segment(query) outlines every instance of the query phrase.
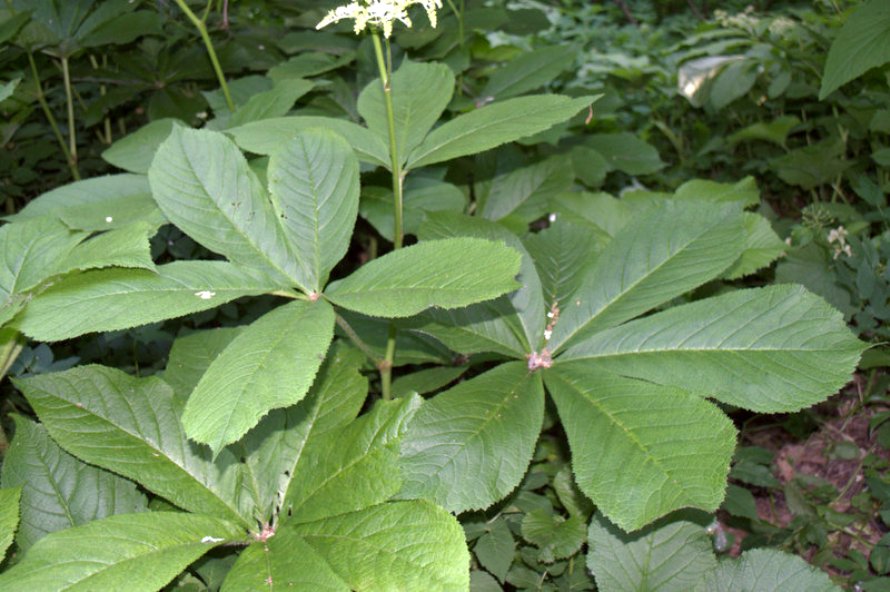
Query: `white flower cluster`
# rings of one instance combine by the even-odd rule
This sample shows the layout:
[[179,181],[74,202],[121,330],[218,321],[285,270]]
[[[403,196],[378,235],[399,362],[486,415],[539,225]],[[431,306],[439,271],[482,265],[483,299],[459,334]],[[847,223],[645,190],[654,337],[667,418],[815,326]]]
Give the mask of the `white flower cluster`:
[[398,20],[410,28],[412,24],[407,12],[410,5],[419,4],[426,10],[429,20],[434,29],[437,25],[437,17],[436,10],[442,7],[442,0],[355,0],[349,4],[340,6],[330,11],[315,28],[320,29],[330,24],[345,20],[354,20],[354,32],[357,34],[363,31],[369,24],[381,27],[386,38],[390,38],[394,21]]
[[837,228],[830,231],[827,239],[829,244],[834,246],[834,259],[836,259],[840,256],[841,252],[849,257],[852,256],[852,250],[850,245],[846,241],[848,234],[848,232],[842,225]]

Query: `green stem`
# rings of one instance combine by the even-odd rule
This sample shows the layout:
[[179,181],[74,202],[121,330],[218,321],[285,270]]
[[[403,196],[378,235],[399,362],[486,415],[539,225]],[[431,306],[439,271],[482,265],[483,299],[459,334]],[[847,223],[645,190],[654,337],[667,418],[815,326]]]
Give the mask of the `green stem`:
[[[403,245],[403,175],[396,137],[391,81],[391,63],[384,58],[383,50],[378,31],[373,31],[372,38],[379,70],[387,117],[390,147],[391,169],[394,200],[394,249],[400,249]],[[390,323],[385,359],[378,365],[381,375],[382,395],[385,400],[391,399],[391,375],[396,346],[396,330],[395,325]]]
[[235,112],[235,105],[232,99],[227,83],[212,42],[209,36],[205,22],[195,15],[193,11],[186,5],[185,0],[175,0],[177,4],[193,24],[198,31],[204,43],[211,61],[225,98],[227,106],[231,112]]
[[78,161],[76,132],[74,116],[74,108],[73,95],[67,56],[63,56],[61,60],[64,84],[66,96],[68,124],[69,142],[69,152],[71,160],[75,165]]
[[364,342],[357,333],[341,315],[336,314],[335,319],[337,324],[349,338],[368,358],[376,366],[381,367],[382,361],[374,352],[371,347]]
[[10,329],[5,329],[0,332],[0,379],[2,379],[16,360],[24,345],[24,341],[21,334],[14,330]]
[[30,50],[27,53],[32,74],[34,76],[37,98],[40,105],[54,133],[74,179],[79,181],[81,177],[76,163],[71,154],[60,130],[58,123],[49,107],[43,92],[41,80],[33,54]]

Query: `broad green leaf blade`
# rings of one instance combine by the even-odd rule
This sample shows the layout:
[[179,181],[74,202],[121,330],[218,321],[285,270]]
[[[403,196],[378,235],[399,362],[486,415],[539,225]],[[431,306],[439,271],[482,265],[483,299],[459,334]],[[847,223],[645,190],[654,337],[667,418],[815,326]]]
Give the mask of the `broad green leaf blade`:
[[262,273],[219,261],[180,261],[157,267],[157,273],[136,269],[112,269],[91,271],[65,278],[32,300],[16,322],[22,332],[39,341],[59,341],[92,332],[120,330],[210,309],[244,296],[259,295],[274,291],[280,286]]
[[[397,71],[393,73],[390,83],[391,88],[397,152],[403,164],[408,155],[424,138],[439,118],[451,100],[454,88],[455,78],[450,68],[446,64],[430,62],[422,63],[405,60]],[[366,86],[359,96],[357,105],[358,111],[372,132],[388,146],[389,140],[388,118],[380,79],[375,79]]]
[[760,215],[746,212],[744,216],[745,234],[746,232],[745,248],[739,259],[725,272],[724,277],[731,280],[747,276],[767,266],[784,254],[788,247],[775,232],[767,219]]
[[225,578],[220,592],[239,592],[280,589],[307,590],[314,592],[350,592],[351,588],[332,570],[323,557],[308,544],[294,530],[287,528],[281,528],[267,541],[254,543],[241,552],[235,564]]
[[185,403],[213,360],[217,358],[231,342],[245,327],[226,327],[200,331],[175,339],[169,354],[166,368],[161,376],[164,381],[174,389],[174,400],[178,409],[182,409]]
[[415,394],[423,395],[439,389],[457,380],[468,369],[465,365],[455,367],[435,367],[422,369],[399,377],[392,382],[393,397],[406,397]]
[[5,487],[0,490],[0,561],[5,559],[7,550],[14,540],[15,533],[19,523],[20,515],[20,503],[22,491],[22,486],[15,487]]
[[549,227],[539,232],[523,237],[528,252],[533,260],[541,282],[544,301],[549,304],[560,303],[565,306],[581,284],[584,275],[579,273],[596,255],[608,241],[581,224],[573,222],[568,215],[557,216]]
[[[517,278],[521,285],[519,289],[508,295],[523,334],[518,337],[522,345],[522,355],[537,347],[543,340],[543,334],[546,322],[546,312],[550,303],[545,303],[539,278],[531,257],[518,237],[504,227],[491,221],[449,212],[432,213],[421,229],[420,236],[421,240],[445,239],[459,237],[470,237],[502,243],[518,252],[521,256],[520,270]],[[445,316],[460,315],[462,310],[449,312],[431,311],[433,319]],[[501,326],[501,322],[495,322],[495,327]],[[511,319],[507,318],[503,321],[509,324]],[[471,311],[474,307],[470,307],[464,311]]]
[[553,156],[540,162],[514,169],[506,173],[498,175],[494,180],[481,212],[482,217],[492,220],[502,220],[509,216],[511,220],[520,220],[527,225],[548,213],[550,200],[557,195],[571,189],[575,176],[571,161],[567,156]]
[[268,271],[280,282],[291,281],[305,289],[305,280],[300,271],[297,258],[288,243],[275,211],[259,181],[234,143],[220,132],[175,128],[157,151],[148,175],[154,198],[169,220],[203,246],[226,257],[235,263]]
[[154,156],[162,142],[169,136],[175,126],[183,124],[179,120],[171,118],[164,118],[151,122],[132,133],[116,141],[102,153],[102,158],[107,162],[119,168],[132,173],[147,174]]
[[238,440],[272,409],[290,406],[300,401],[307,393],[324,358],[333,336],[334,310],[324,301],[315,302],[295,301],[269,312],[242,331],[210,365],[186,403],[181,423],[190,438],[210,446],[215,456],[226,445]]
[[526,513],[521,522],[521,532],[524,539],[537,547],[539,560],[546,563],[551,563],[559,559],[566,559],[578,552],[585,541],[587,532],[586,520],[581,516],[574,516],[567,518],[554,514],[550,509],[537,509]]
[[477,353],[494,353],[511,358],[522,358],[530,348],[518,315],[510,299],[506,295],[493,300],[451,310],[431,309],[409,321],[413,329],[422,334],[432,336],[453,351],[465,355]]
[[336,341],[309,394],[299,404],[284,410],[275,410],[246,435],[241,444],[247,474],[261,504],[262,517],[267,520],[271,519],[273,511],[280,505],[297,471],[297,466],[306,460],[305,454],[308,443],[333,430],[343,427],[357,416],[367,396],[368,380],[359,373],[366,358],[357,350],[341,346]]
[[743,589],[757,590],[759,592],[840,592],[841,588],[832,583],[827,574],[806,563],[801,557],[776,550],[776,549],[750,549],[734,560],[722,560],[716,570],[709,574],[701,584],[696,588],[697,592],[733,592]]
[[[590,525],[588,544],[589,548],[587,564],[595,577],[598,591],[607,592],[636,592],[643,590],[654,592],[690,592],[717,566],[710,537],[702,526],[688,521],[676,521],[661,525],[655,525],[637,533],[627,534],[597,514]],[[760,587],[746,588],[761,591]]]
[[[403,233],[416,235],[429,213],[440,211],[463,212],[467,205],[467,198],[461,190],[453,184],[440,181],[434,178],[412,175],[405,180],[403,191]],[[392,243],[394,239],[393,196],[391,189],[374,186],[363,188],[360,206],[360,215],[373,225],[382,236]]]
[[251,517],[253,500],[242,498],[241,469],[233,455],[227,454],[212,463],[208,454],[189,443],[181,426],[171,387],[157,378],[136,379],[116,369],[100,366],[85,366],[58,373],[41,375],[17,381],[16,385],[22,390],[54,439],[69,452],[86,461],[137,481],[149,490],[186,510],[213,514],[247,525]]
[[479,153],[509,142],[541,132],[572,117],[592,104],[597,97],[571,98],[559,95],[539,95],[515,98],[495,103],[455,118],[432,131],[420,145],[408,156],[407,168],[413,169],[453,159],[462,156]]
[[645,175],[654,173],[664,168],[665,164],[661,159],[656,148],[630,132],[620,132],[608,134],[596,134],[584,137],[583,145],[593,149],[603,156],[608,164],[615,170],[621,171],[630,175]]
[[346,278],[330,284],[325,294],[334,304],[368,315],[383,317],[404,317],[411,316],[431,307],[452,309],[495,298],[520,287],[514,278],[520,270],[520,254],[503,244],[474,238],[453,238],[419,243],[387,254],[366,264]]
[[559,363],[545,375],[547,388],[556,403],[571,446],[573,468],[579,488],[594,501],[602,513],[625,530],[637,529],[674,510],[685,507],[694,507],[709,511],[717,510],[723,498],[726,479],[735,444],[736,433],[731,421],[711,403],[681,390],[614,375],[596,370],[589,363]]
[[637,316],[718,276],[740,257],[744,247],[743,213],[734,206],[711,206],[700,203],[687,203],[666,201],[654,206],[625,226],[599,254],[590,267],[584,271],[581,285],[572,301],[561,303],[561,314],[550,342],[550,350],[554,351],[605,328],[612,327]]
[[15,415],[16,434],[5,456],[2,471],[3,488],[21,487],[21,519],[16,539],[19,548],[24,551],[49,533],[65,529],[115,514],[128,514],[143,511],[147,505],[146,499],[137,489],[135,483],[84,463],[63,451],[49,436],[44,426]]
[[[453,362],[454,352],[435,339],[413,328],[414,319],[398,320],[394,321],[362,315],[345,310],[338,311],[338,313],[378,359],[384,358],[387,347],[388,334],[390,323],[393,322],[397,328],[395,358],[393,362],[394,368],[412,364],[423,364],[430,363],[444,365]],[[350,337],[339,323],[337,335],[345,340]]]
[[702,396],[711,396],[721,401],[760,412],[790,412],[820,402],[847,383],[865,346],[848,329],[841,314],[820,298],[795,285],[781,285],[766,288],[741,290],[674,308],[597,334],[569,349],[559,360],[586,360],[598,368],[660,384],[676,386]]
[[165,223],[165,219],[152,198],[148,180],[144,175],[120,174],[93,178],[68,184],[43,194],[30,202],[16,215],[3,218],[8,221],[19,221],[38,217],[49,216],[60,220],[72,229],[94,231],[109,230],[141,221],[159,224]]
[[252,95],[245,104],[236,110],[228,121],[228,126],[236,127],[257,121],[285,116],[291,109],[299,98],[313,89],[314,83],[306,80],[298,79],[285,79],[277,82],[272,89]]
[[385,502],[397,493],[402,483],[399,467],[398,442],[421,403],[421,399],[416,396],[395,401],[379,401],[372,411],[345,427],[330,431],[307,442],[304,458],[297,464],[285,498],[285,505],[290,522],[306,523],[364,509]]
[[259,155],[270,155],[277,152],[300,132],[312,128],[324,128],[335,132],[348,139],[360,160],[367,163],[386,167],[390,166],[388,145],[369,130],[353,122],[333,118],[312,116],[292,116],[288,117],[269,119],[226,130],[226,131],[242,149]]
[[688,181],[677,188],[672,199],[680,201],[690,200],[695,201],[704,201],[714,203],[737,203],[746,208],[757,206],[760,202],[760,192],[753,177],[749,176],[735,183],[722,183],[706,180],[696,179]]
[[151,255],[150,239],[157,233],[157,226],[146,222],[140,222],[102,233],[87,240],[76,246],[61,263],[61,270],[65,271],[78,270],[82,271],[93,269],[112,267],[138,268],[156,271]]
[[473,551],[480,565],[493,574],[503,583],[515,558],[516,544],[510,529],[505,520],[495,520],[490,526],[486,525],[489,530],[476,541]]
[[330,567],[354,590],[422,590],[430,592],[448,592],[469,589],[469,557],[462,528],[454,517],[442,509],[428,502],[413,501],[383,504],[363,510],[293,527],[327,562]]
[[479,93],[481,97],[490,97],[496,100],[502,100],[520,95],[539,88],[551,81],[571,65],[575,58],[576,48],[565,45],[560,45],[543,48],[520,55],[494,71],[484,89]]
[[127,590],[133,592],[153,592],[163,587],[190,564],[220,543],[239,541],[244,538],[243,529],[213,516],[163,512],[146,513],[114,516],[49,535],[29,551],[20,563],[0,575],[0,589],[25,590],[36,592],[51,592],[61,590],[80,592],[104,590]]
[[859,77],[872,68],[880,66],[890,61],[890,5],[882,0],[870,0],[862,5],[848,18],[830,47],[819,93],[819,101],[823,100],[834,91],[846,83]]
[[422,498],[428,499],[455,513],[486,508],[503,498],[517,486],[527,471],[543,422],[544,396],[540,376],[529,373],[524,363],[512,362],[498,367],[459,385],[426,401],[412,421],[402,443],[401,464],[405,482],[400,493],[402,499]]
[[332,132],[320,129],[313,129],[299,134],[271,157],[268,170],[269,184],[273,205],[280,219],[286,237],[299,261],[304,286],[317,293],[321,292],[330,272],[347,251],[358,211],[359,199],[359,164],[351,147],[342,137]]
[[82,240],[86,237],[85,233],[71,231],[59,221],[47,217],[8,224],[0,227],[0,325],[12,317],[26,299],[24,293],[37,287],[41,282],[64,270],[62,263]]

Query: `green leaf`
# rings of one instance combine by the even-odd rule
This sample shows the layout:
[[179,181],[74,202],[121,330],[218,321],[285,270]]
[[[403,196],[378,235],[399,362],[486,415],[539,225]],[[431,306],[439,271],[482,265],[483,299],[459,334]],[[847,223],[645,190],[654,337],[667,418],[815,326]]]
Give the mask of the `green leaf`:
[[416,396],[395,401],[379,401],[372,411],[348,425],[307,441],[305,456],[296,467],[284,500],[290,522],[306,523],[364,509],[384,502],[396,494],[402,483],[399,467],[399,440],[420,405],[421,399]]
[[219,356],[212,362],[189,398],[182,416],[183,426],[190,439],[210,445],[215,457],[224,446],[238,440],[272,409],[290,406],[300,401],[307,393],[323,360],[333,336],[334,310],[325,302],[295,301],[267,313],[238,334]]
[[422,395],[435,391],[449,384],[457,379],[468,369],[464,366],[456,367],[436,367],[424,369],[402,376],[394,380],[392,384],[393,396],[398,397],[405,397],[416,393]]
[[[20,550],[25,551],[47,534],[116,514],[127,514],[143,511],[147,505],[146,499],[137,489],[135,484],[98,468],[86,464],[66,453],[50,438],[45,427],[14,414],[16,432],[11,445],[6,453],[2,469],[3,488],[21,487],[20,520],[16,541]],[[19,515],[19,504],[15,503],[16,523]]]
[[725,272],[724,277],[731,280],[740,278],[753,273],[770,264],[785,253],[788,247],[775,232],[767,219],[760,215],[746,212],[744,216],[744,222],[746,234],[745,250],[737,261]]
[[[418,175],[412,175],[405,179],[403,201],[403,233],[408,234],[417,234],[422,224],[430,213],[441,211],[462,212],[466,208],[467,198],[461,190],[454,185]],[[392,243],[394,239],[393,196],[391,189],[378,187],[365,187],[362,192],[360,215],[371,223],[382,236]]]
[[484,509],[506,496],[519,484],[530,462],[543,420],[544,402],[543,388],[539,377],[529,373],[523,362],[515,362],[502,365],[482,375],[465,382],[425,402],[411,423],[402,443],[401,464],[405,482],[400,493],[402,499],[421,498],[428,499],[455,513],[476,509]]
[[175,126],[183,125],[178,119],[164,118],[153,121],[134,132],[116,141],[102,153],[102,158],[107,162],[121,169],[134,173],[147,174],[153,159],[159,147],[170,134]]
[[572,464],[579,488],[595,502],[600,510],[623,529],[634,530],[674,510],[684,507],[696,507],[709,511],[716,510],[723,498],[726,479],[735,444],[735,431],[731,421],[711,403],[681,390],[605,373],[586,363],[560,363],[545,375],[548,390],[555,401],[572,450]]
[[234,127],[241,126],[252,122],[281,117],[287,115],[298,99],[313,89],[315,83],[305,80],[297,79],[278,80],[272,89],[255,94],[249,98],[247,102],[233,113],[228,121],[228,127]]
[[102,233],[87,240],[76,246],[61,263],[61,270],[65,271],[94,269],[112,267],[138,268],[156,271],[151,255],[150,239],[157,231],[157,226],[145,222],[141,222]]
[[346,278],[332,283],[324,293],[335,304],[367,315],[385,317],[408,317],[431,307],[457,308],[481,301],[489,300],[520,287],[514,279],[520,269],[520,255],[505,245],[474,238],[456,238],[444,240],[427,241],[392,252],[366,264]]
[[292,281],[308,292],[299,264],[300,258],[289,243],[275,211],[259,181],[236,146],[221,133],[177,127],[159,148],[148,175],[154,197],[169,220],[195,240],[210,250],[222,254],[234,263],[268,271],[281,283]]
[[517,96],[536,89],[550,82],[574,62],[576,51],[575,47],[564,45],[543,48],[520,55],[494,71],[483,90],[478,94],[482,97],[490,97],[496,100],[501,100]]
[[163,512],[146,513],[114,516],[48,535],[30,550],[21,562],[0,575],[0,588],[46,592],[61,590],[107,590],[155,591],[163,587],[190,564],[212,548],[222,543],[244,539],[243,529],[213,516]]
[[158,378],[136,379],[116,369],[99,366],[82,366],[63,372],[40,375],[16,381],[54,439],[69,452],[86,461],[137,481],[147,489],[188,511],[213,514],[246,525],[251,517],[253,500],[244,499],[241,487],[241,469],[231,452],[211,462],[207,453],[188,442],[174,405],[172,388]]
[[157,273],[136,269],[113,269],[92,271],[67,277],[33,299],[16,322],[22,332],[39,341],[59,341],[92,332],[120,330],[210,309],[240,297],[274,292],[278,285],[259,272],[240,268],[222,261],[179,261],[157,267]]
[[327,562],[330,567],[354,590],[422,590],[432,592],[449,592],[453,590],[467,590],[469,586],[469,557],[462,529],[456,519],[445,511],[427,502],[413,501],[379,505],[363,510],[293,527]]
[[656,148],[629,132],[621,132],[608,134],[596,134],[584,137],[583,145],[593,149],[602,155],[613,170],[618,170],[631,175],[645,175],[654,173],[662,169],[666,164],[661,160]]
[[307,444],[326,433],[344,426],[354,419],[360,411],[368,392],[368,380],[359,373],[366,359],[358,350],[338,346],[336,341],[309,393],[299,404],[284,410],[274,410],[241,441],[246,469],[257,498],[262,505],[261,511],[265,521],[271,519],[273,510],[280,505],[297,471],[297,465],[306,462]]
[[744,128],[730,135],[727,139],[731,146],[735,145],[742,142],[759,140],[773,143],[783,148],[787,147],[787,139],[792,130],[801,123],[800,119],[792,115],[783,115],[769,122],[760,121]]
[[745,208],[757,206],[760,202],[760,192],[753,177],[749,176],[735,183],[721,183],[708,180],[695,179],[685,182],[675,191],[673,199],[680,201],[684,200],[703,201],[714,203],[737,203]]
[[820,571],[805,562],[801,557],[776,550],[776,549],[750,549],[734,560],[723,560],[715,570],[696,588],[697,592],[732,592],[742,589],[755,589],[759,592],[840,592],[841,588],[833,584],[826,573]]
[[843,85],[861,76],[872,68],[880,66],[890,61],[890,6],[881,0],[872,0],[861,5],[846,21],[829,49],[819,93],[819,101],[823,100],[834,91]]
[[665,385],[673,385],[695,393],[758,412],[790,412],[820,402],[847,383],[865,345],[848,330],[841,314],[800,286],[781,285],[766,288],[741,290],[673,308],[594,335],[569,349],[559,360],[583,359],[605,370]]
[[557,216],[556,220],[550,223],[549,227],[537,233],[530,234],[524,238],[525,245],[534,262],[541,281],[545,304],[562,303],[564,307],[579,287],[584,276],[578,271],[585,268],[607,241],[586,227],[574,222],[570,216]]
[[715,111],[720,110],[749,93],[757,81],[759,61],[754,59],[742,59],[732,61],[722,68],[707,88],[708,92],[708,102]]
[[20,503],[22,492],[22,486],[15,487],[5,487],[0,490],[0,561],[5,559],[7,551],[13,541],[15,533],[19,523],[20,515]]
[[175,339],[169,354],[166,368],[162,375],[163,380],[173,388],[175,402],[178,409],[182,409],[186,401],[213,360],[217,358],[238,334],[242,331],[244,327],[226,327],[200,331]]
[[521,527],[522,536],[525,540],[539,548],[539,560],[545,563],[551,563],[558,559],[568,558],[578,552],[585,541],[587,532],[586,521],[581,516],[574,516],[567,519],[543,509],[539,509],[526,513],[522,520]]
[[312,128],[326,128],[348,139],[360,160],[375,165],[390,167],[389,151],[386,143],[369,130],[353,122],[326,117],[308,116],[291,116],[287,117],[269,119],[226,130],[226,134],[230,135],[241,149],[260,155],[270,155],[276,153],[299,132]]
[[283,589],[308,590],[315,592],[350,592],[351,588],[332,570],[323,557],[298,534],[290,528],[280,528],[272,537],[265,541],[252,544],[241,552],[235,564],[225,578],[220,592],[239,592],[279,588]]
[[433,130],[409,156],[406,168],[417,168],[488,150],[509,142],[541,132],[576,115],[581,110],[591,105],[598,97],[571,98],[559,95],[539,95],[515,98],[489,105],[458,117]]
[[18,213],[4,218],[8,221],[19,221],[38,217],[49,216],[57,218],[74,230],[102,231],[127,226],[133,223],[143,221],[160,225],[166,222],[152,197],[147,179],[144,175],[120,174],[93,178],[68,184],[43,194],[31,201]]
[[[397,152],[403,165],[409,153],[421,143],[451,101],[455,80],[451,70],[446,64],[413,62],[405,59],[390,80]],[[375,79],[366,86],[359,96],[357,105],[358,111],[372,132],[388,146],[389,140],[389,124],[380,79]]]
[[[21,77],[17,77],[9,81],[10,82],[0,83],[0,102],[4,101],[13,95],[13,94],[21,81]],[[21,16],[27,16],[26,14]]]
[[29,12],[21,12],[14,15],[8,15],[0,25],[0,43],[5,43],[14,37],[18,33],[20,29],[30,21],[32,17]]
[[453,351],[465,355],[477,353],[493,353],[512,358],[522,358],[530,348],[524,336],[524,331],[514,307],[508,297],[504,296],[493,300],[453,310],[431,309],[409,321],[410,327],[420,334],[431,336]]
[[474,546],[473,551],[480,565],[491,573],[503,583],[514,560],[516,549],[516,544],[509,527],[505,520],[496,520],[491,525],[490,529],[477,540]]
[[[638,533],[626,534],[597,514],[591,523],[589,533],[588,566],[595,576],[597,588],[603,592],[637,592],[644,589],[653,592],[690,592],[717,566],[710,538],[703,527],[691,522],[680,520],[661,525],[654,525]],[[759,587],[751,588],[760,591]]]
[[549,200],[556,195],[571,189],[574,179],[574,171],[570,158],[563,156],[553,156],[535,164],[518,168],[495,178],[481,212],[482,217],[492,220],[501,220],[509,216],[517,218],[526,223],[530,223],[548,212]]
[[853,163],[844,159],[846,147],[842,140],[838,139],[834,140],[828,139],[817,143],[793,150],[769,161],[770,168],[786,183],[810,190],[820,185],[831,183]]
[[577,272],[584,277],[573,301],[561,303],[561,314],[548,347],[553,351],[602,329],[614,326],[637,316],[718,276],[737,260],[743,251],[744,237],[741,212],[734,205],[707,205],[703,203],[662,201],[627,224],[601,252],[587,269]]
[[320,292],[330,272],[347,251],[357,215],[359,202],[359,164],[350,145],[340,135],[321,129],[303,131],[270,158],[268,173],[272,203],[281,221],[285,237],[299,261],[302,284],[316,293]]
[[[518,252],[522,256],[517,279],[522,286],[508,296],[523,335],[518,336],[522,345],[520,353],[524,355],[528,351],[536,348],[538,343],[542,341],[546,320],[546,310],[550,304],[544,302],[541,284],[533,260],[517,236],[499,224],[476,217],[470,217],[453,213],[442,212],[430,215],[420,231],[421,240],[444,239],[464,236],[482,239],[504,244]],[[431,311],[430,317],[444,322],[444,318],[449,317],[453,320],[461,319],[461,326],[466,315],[476,320],[475,313],[470,311],[476,307],[491,310],[494,303],[484,303],[467,309],[449,312],[441,311]],[[495,337],[503,332],[503,325],[514,325],[508,316],[502,321],[496,320],[491,328],[496,331]],[[503,339],[495,339],[503,343],[508,343]]]

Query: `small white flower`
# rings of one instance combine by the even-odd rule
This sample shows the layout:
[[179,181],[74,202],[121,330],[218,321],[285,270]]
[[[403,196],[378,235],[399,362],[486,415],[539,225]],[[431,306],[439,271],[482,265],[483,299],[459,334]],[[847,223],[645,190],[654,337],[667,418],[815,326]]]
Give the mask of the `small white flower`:
[[550,329],[545,329],[544,333],[544,337],[546,341],[549,341],[551,339],[553,331]]
[[214,297],[216,294],[215,292],[207,290],[203,290],[195,293],[194,295],[204,300],[208,300]]
[[354,20],[354,33],[361,33],[369,24],[381,27],[386,38],[391,36],[394,21],[398,20],[409,28],[413,25],[407,12],[410,5],[419,4],[425,9],[430,22],[434,29],[437,25],[437,17],[436,10],[442,7],[441,0],[354,0],[348,4],[340,6],[330,11],[317,25],[315,29],[320,29],[330,24],[345,20]]

